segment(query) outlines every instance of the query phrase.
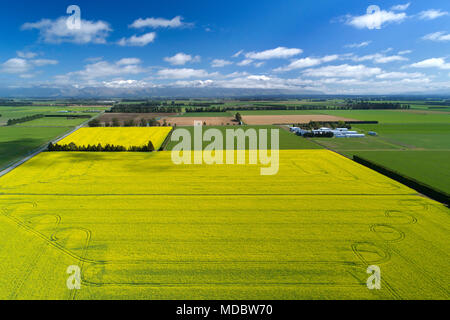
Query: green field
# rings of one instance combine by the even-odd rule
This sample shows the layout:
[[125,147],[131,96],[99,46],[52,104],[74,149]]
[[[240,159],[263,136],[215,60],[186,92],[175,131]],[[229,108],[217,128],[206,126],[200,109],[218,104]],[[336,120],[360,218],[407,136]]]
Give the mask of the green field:
[[401,151],[397,152],[383,151],[362,151],[353,153],[363,158],[390,169],[407,177],[412,178],[434,188],[450,194],[450,150],[448,151]]
[[15,161],[19,160],[27,155],[34,150],[51,140],[63,134],[71,129],[73,127],[49,127],[45,128],[35,127],[29,127],[11,126],[9,127],[0,127],[0,169]]
[[[280,150],[307,149],[319,149],[323,148],[307,139],[297,136],[291,133],[284,129],[277,126],[238,126],[210,126],[202,128],[203,130],[212,129],[217,129],[221,131],[224,137],[226,136],[226,130],[229,129],[235,130],[238,129],[248,130],[249,129],[254,129],[258,132],[259,129],[264,129],[268,130],[268,140],[269,146],[271,142],[270,135],[270,129],[279,129],[279,135],[280,139],[279,142],[279,146]],[[165,150],[173,150],[171,149],[180,142],[171,141],[166,146]],[[190,132],[192,139],[192,145],[193,147],[194,131],[194,127],[184,127],[181,129],[185,129]],[[212,142],[203,141],[203,149]],[[246,147],[248,150],[249,143],[247,138],[246,141]]]
[[58,126],[62,127],[73,126],[77,126],[89,120],[90,119],[82,118],[72,119],[68,119],[64,117],[43,117],[45,118],[41,118],[30,121],[17,124],[14,126],[31,127],[53,127]]
[[437,189],[449,192],[450,152],[450,123],[407,123],[403,124],[355,125],[353,129],[366,133],[370,131],[377,131],[378,137],[366,136],[365,138],[351,139],[342,138],[312,139],[317,143],[327,148],[338,152],[350,158],[357,155],[417,180]]
[[[88,111],[97,110],[102,111],[110,108],[105,107],[65,107],[43,106],[30,106],[20,107],[0,106],[0,125],[4,125],[10,119],[15,119],[22,118],[26,116],[30,116],[38,114],[43,114],[45,115],[50,114],[65,115],[60,111],[70,111],[77,115],[84,114]],[[96,113],[86,113],[92,116],[96,115]]]
[[431,111],[427,113],[415,113],[408,111],[386,110],[328,110],[326,111],[320,111],[320,113],[354,119],[364,121],[378,121],[382,124],[389,124],[424,123],[450,123],[450,113],[437,113]]

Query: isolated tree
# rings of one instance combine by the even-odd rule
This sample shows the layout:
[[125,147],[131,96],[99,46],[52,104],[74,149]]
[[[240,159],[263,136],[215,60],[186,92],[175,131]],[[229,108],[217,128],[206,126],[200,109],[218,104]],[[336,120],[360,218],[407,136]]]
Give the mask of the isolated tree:
[[237,122],[241,123],[242,121],[242,117],[240,113],[238,113],[240,112],[236,113],[235,118]]

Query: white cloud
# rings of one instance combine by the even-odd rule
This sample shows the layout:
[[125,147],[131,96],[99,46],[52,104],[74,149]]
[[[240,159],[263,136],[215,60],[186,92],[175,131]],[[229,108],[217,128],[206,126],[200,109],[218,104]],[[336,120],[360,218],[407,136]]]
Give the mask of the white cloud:
[[343,64],[345,65],[331,66],[327,66],[319,68],[313,69],[308,69],[303,72],[304,76],[317,77],[328,77],[339,78],[343,77],[354,78],[371,77],[382,73],[382,70],[379,68],[370,68],[363,65],[354,65]]
[[198,78],[207,77],[216,74],[209,74],[205,70],[201,69],[179,68],[181,69],[170,69],[166,68],[166,69],[159,70],[157,73],[161,78],[172,79]]
[[373,54],[360,57],[356,56],[351,57],[352,60],[357,62],[370,61],[375,62],[373,63],[378,63],[382,64],[387,63],[398,61],[406,61],[409,59],[401,55],[397,55],[387,56],[383,54],[378,53],[374,54]]
[[60,43],[67,42],[81,44],[93,43],[102,44],[106,43],[106,39],[112,30],[107,22],[99,21],[93,21],[81,20],[81,29],[76,29],[68,28],[67,23],[67,17],[62,17],[56,20],[44,19],[34,23],[26,23],[22,26],[21,30],[32,30],[34,29],[39,30],[41,40],[48,43]]
[[156,37],[156,33],[154,32],[149,32],[151,33],[147,33],[140,36],[134,35],[132,37],[128,38],[123,38],[117,42],[121,46],[140,46],[142,47],[147,45],[150,43],[154,42],[154,41]]
[[437,32],[428,34],[421,38],[424,40],[437,41],[437,42],[442,41],[450,41],[450,33],[444,32],[440,31],[442,32]]
[[338,59],[340,57],[337,55],[329,55],[331,56],[326,56],[322,58],[313,58],[309,57],[296,60],[292,61],[288,66],[278,68],[273,71],[277,72],[281,72],[288,71],[316,66],[321,64],[324,63],[333,61]]
[[264,75],[252,75],[247,77],[249,80],[266,81],[272,80],[271,79],[271,78]]
[[231,56],[234,58],[236,58],[240,56],[244,51],[245,50],[241,50],[237,52],[233,55]]
[[115,80],[111,81],[103,81],[103,85],[108,88],[139,88],[150,87],[149,83],[145,82],[146,81],[132,80]]
[[240,62],[236,64],[239,66],[246,66],[251,64],[252,62],[253,64],[253,60],[249,59],[245,59]]
[[27,60],[20,58],[12,58],[3,63],[0,70],[5,73],[16,74],[24,73],[28,72],[31,68],[31,66]]
[[221,59],[214,59],[211,64],[211,66],[215,68],[224,67],[228,65],[233,64],[231,61],[229,61]]
[[430,58],[432,59],[427,59],[410,65],[410,67],[419,68],[436,68],[443,69],[445,70],[450,69],[450,63],[447,63],[444,58]]
[[143,73],[145,70],[140,65],[140,60],[135,58],[124,58],[114,63],[110,63],[106,61],[101,61],[94,63],[86,65],[84,69],[80,71],[72,72],[66,75],[69,77],[74,76],[82,78],[86,80],[93,79],[109,77],[113,77],[127,75]]
[[284,59],[289,58],[302,53],[303,51],[302,49],[294,48],[279,47],[277,48],[268,50],[260,52],[250,52],[246,54],[245,55],[247,59],[259,60],[278,59]]
[[407,17],[406,13],[396,13],[392,11],[388,11],[382,10],[377,6],[371,6],[367,9],[367,13],[365,15],[357,16],[348,16],[346,23],[352,26],[357,28],[362,29],[366,28],[371,30],[374,29],[381,29],[383,25],[394,22],[399,23],[405,20]]
[[31,64],[32,63],[37,66],[55,65],[59,63],[60,62],[56,60],[46,59],[38,59],[34,60],[31,60]]
[[349,44],[344,47],[348,48],[359,48],[366,47],[370,44],[371,44],[372,41],[363,41],[365,42],[357,43]]
[[400,51],[399,50],[398,55],[404,55],[409,54],[413,52],[412,50],[406,50],[402,51]]
[[124,58],[120,60],[115,63],[120,66],[125,65],[134,65],[142,63],[140,62],[142,61],[138,58]]
[[190,55],[181,52],[171,57],[165,57],[164,60],[169,63],[173,65],[184,65],[189,62],[198,62],[201,60],[200,56],[197,56],[193,57]]
[[420,78],[425,77],[425,75],[421,73],[414,73],[396,72],[385,72],[387,73],[383,73],[376,76],[376,78],[381,79],[395,79]]
[[170,20],[163,18],[148,18],[144,19],[140,18],[134,21],[130,26],[132,28],[138,28],[136,29],[149,27],[152,28],[179,28],[191,25],[190,23],[186,23],[182,21],[184,17],[178,16],[177,16]]
[[37,56],[38,54],[33,52],[21,51],[17,51],[17,55],[19,58],[30,59],[31,59]]
[[449,13],[445,11],[433,9],[431,9],[429,10],[423,11],[419,13],[419,18],[423,20],[433,20],[440,17],[448,15]]
[[405,3],[407,4],[402,4],[396,5],[392,7],[391,6],[391,10],[396,11],[404,11],[408,9],[411,3]]

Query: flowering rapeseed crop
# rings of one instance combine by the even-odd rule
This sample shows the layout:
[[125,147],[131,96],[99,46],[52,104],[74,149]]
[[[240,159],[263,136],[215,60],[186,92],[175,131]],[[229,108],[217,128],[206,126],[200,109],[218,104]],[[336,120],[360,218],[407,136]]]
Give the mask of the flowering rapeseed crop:
[[[276,176],[261,176],[259,166],[245,165],[173,165],[169,152],[147,153],[43,153],[0,179],[0,298],[35,299],[243,299],[395,299],[434,298],[449,299],[449,250],[448,234],[450,227],[448,209],[381,175],[329,151],[319,150],[282,151],[280,155],[280,170]],[[382,290],[369,290],[366,285],[368,265],[377,265],[381,268]],[[81,290],[68,291],[66,268],[76,264],[82,271]]]
[[102,144],[104,147],[106,144],[123,146],[127,148],[131,146],[146,146],[150,140],[155,147],[155,151],[159,149],[169,133],[173,129],[170,127],[95,127],[93,128],[82,128],[62,140],[57,143],[60,145],[67,145],[73,142],[74,143],[79,146],[88,145],[93,145]]

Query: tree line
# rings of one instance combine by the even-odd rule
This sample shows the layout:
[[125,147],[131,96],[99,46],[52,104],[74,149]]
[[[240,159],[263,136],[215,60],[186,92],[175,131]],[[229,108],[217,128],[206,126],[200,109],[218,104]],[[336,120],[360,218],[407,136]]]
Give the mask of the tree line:
[[166,126],[170,126],[170,124],[165,121],[164,119],[162,124],[154,118],[150,119],[145,119],[143,118],[138,121],[132,120],[134,119],[127,120],[123,122],[116,118],[109,122],[104,122],[103,126],[101,121],[97,119],[94,119],[88,122],[89,127],[103,127],[101,126],[108,127],[149,127]]
[[7,122],[7,126],[16,125],[14,124],[22,123],[34,120],[45,117],[45,115],[41,114],[37,114],[35,115],[22,117],[22,118],[13,119],[9,119]]
[[62,144],[64,145],[50,143],[48,146],[48,151],[53,152],[151,152],[156,151],[153,144],[150,140],[147,145],[143,146],[134,146],[126,147],[121,145],[107,144],[104,146],[100,143],[96,145],[89,145],[91,144],[81,146],[77,145],[73,142],[69,144]]
[[105,112],[109,113],[179,113],[183,111],[182,107],[178,105],[164,105],[160,103],[146,103],[142,104],[119,104],[114,106],[109,110]]

